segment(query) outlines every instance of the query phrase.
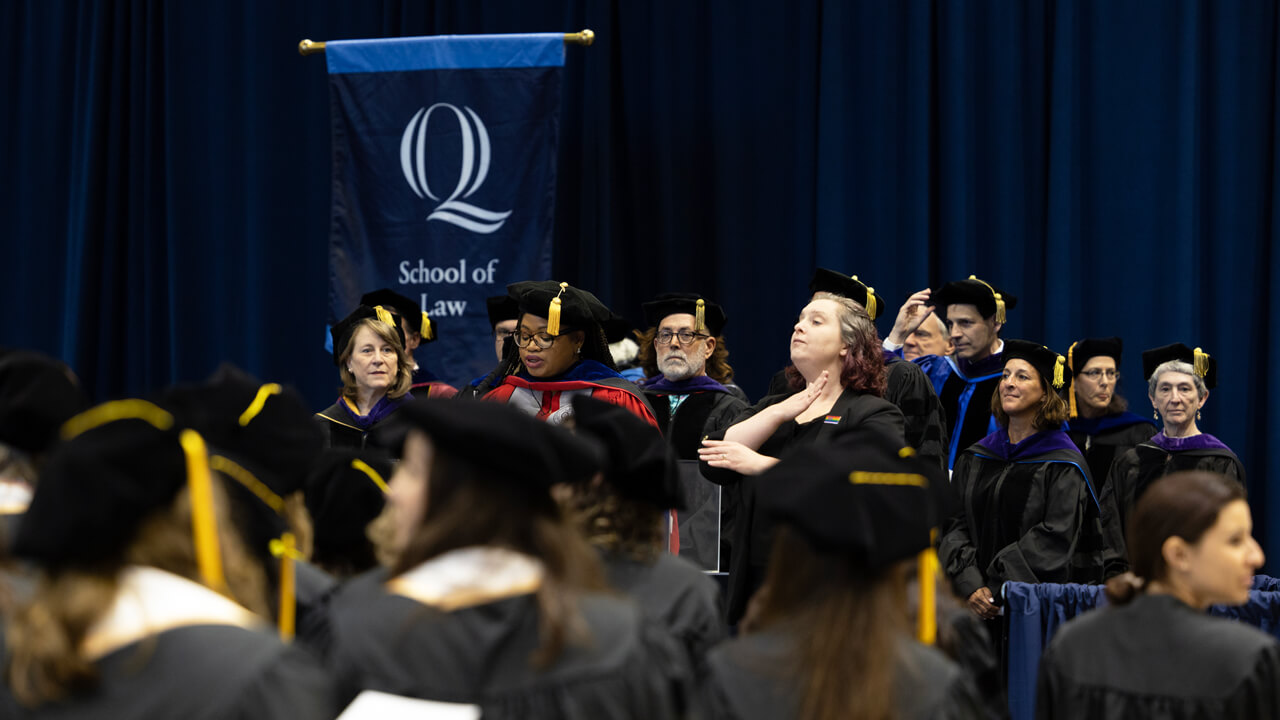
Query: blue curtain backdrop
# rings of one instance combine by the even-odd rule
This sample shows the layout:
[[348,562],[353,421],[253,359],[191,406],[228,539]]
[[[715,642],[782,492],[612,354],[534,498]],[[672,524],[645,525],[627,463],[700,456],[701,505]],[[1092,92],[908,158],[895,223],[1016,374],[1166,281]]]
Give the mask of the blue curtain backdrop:
[[1005,335],[1040,340],[1060,350],[1083,335],[1122,335],[1129,350],[1122,366],[1135,411],[1147,413],[1138,351],[1177,340],[1201,346],[1219,358],[1221,379],[1201,423],[1241,454],[1250,475],[1251,497],[1271,555],[1280,559],[1280,490],[1268,491],[1280,426],[1270,421],[1280,388],[1268,362],[1280,348],[1277,233],[1277,5],[1244,0],[1153,2],[792,1],[538,2],[533,0],[190,2],[24,0],[0,6],[0,159],[7,279],[0,287],[0,343],[35,347],[67,359],[98,398],[137,393],[206,374],[224,359],[301,388],[318,408],[330,402],[338,381],[323,349],[329,192],[328,100],[323,59],[297,55],[296,41],[426,34],[596,30],[596,46],[569,49],[565,81],[555,241],[555,276],[590,289],[635,321],[647,296],[670,289],[696,289],[723,302],[732,317],[727,332],[740,381],[756,396],[786,359],[788,333],[815,264],[857,273],[888,299],[973,272],[1021,297]]

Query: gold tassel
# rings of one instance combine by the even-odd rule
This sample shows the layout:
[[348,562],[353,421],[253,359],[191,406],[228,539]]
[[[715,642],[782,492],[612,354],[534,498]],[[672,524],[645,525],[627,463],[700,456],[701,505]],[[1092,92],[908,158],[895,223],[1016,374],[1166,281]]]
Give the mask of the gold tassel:
[[248,425],[263,409],[268,398],[272,395],[280,394],[283,390],[279,384],[269,383],[260,387],[253,401],[239,418],[239,425],[243,427]]
[[1074,348],[1078,343],[1078,341],[1072,343],[1068,351],[1067,361],[1068,365],[1072,371],[1072,375],[1068,389],[1069,401],[1069,418],[1074,420],[1078,416],[1076,399],[1074,393],[1074,379],[1075,375],[1073,359]]
[[1202,378],[1206,377],[1209,369],[1209,354],[1205,353],[1197,346],[1193,352],[1193,364],[1195,373]]
[[357,458],[352,460],[352,468],[365,474],[381,490],[384,495],[389,493],[389,487],[380,474],[373,468],[361,459]]
[[435,330],[427,312],[423,311],[421,314],[421,324],[420,333],[424,340],[431,341],[435,339]]
[[995,318],[997,323],[1004,324],[1006,320],[1005,304],[1001,293],[997,292],[991,285],[979,279],[974,275],[970,275],[969,279],[980,283],[988,288],[992,292],[996,306],[996,314]]
[[879,310],[879,309],[875,299],[874,289],[867,285],[866,302],[866,309],[871,320],[876,320]]
[[83,433],[114,421],[126,419],[137,419],[148,423],[162,431],[170,429],[174,423],[174,418],[170,413],[147,401],[134,399],[127,399],[107,402],[85,411],[67,420],[60,429],[62,439],[69,440]]
[[1053,386],[1054,388],[1059,389],[1063,387],[1065,381],[1064,376],[1065,360],[1061,355],[1057,355],[1054,367]]
[[206,445],[201,436],[193,430],[184,429],[179,438],[186,457],[194,542],[198,567],[203,583],[218,592],[226,593],[226,585],[222,566],[212,488],[212,480],[208,462]]
[[287,642],[294,638],[296,630],[296,570],[295,565],[296,561],[303,558],[296,548],[296,538],[291,532],[285,532],[280,538],[271,540],[269,547],[273,556],[280,558],[278,629],[281,640]]
[[705,302],[703,299],[699,298],[696,303],[695,316],[695,332],[707,332],[705,320]]
[[917,635],[919,642],[926,645],[935,645],[937,632],[936,609],[936,594],[935,585],[938,561],[935,549],[931,546],[919,554],[917,560],[917,577],[919,596],[918,600]]
[[391,313],[380,305],[374,307],[375,313],[379,320],[395,329],[397,326]]
[[548,312],[548,318],[547,333],[553,337],[560,335],[561,313],[561,308],[562,302],[560,297],[568,287],[568,282],[560,282],[560,292],[551,301]]

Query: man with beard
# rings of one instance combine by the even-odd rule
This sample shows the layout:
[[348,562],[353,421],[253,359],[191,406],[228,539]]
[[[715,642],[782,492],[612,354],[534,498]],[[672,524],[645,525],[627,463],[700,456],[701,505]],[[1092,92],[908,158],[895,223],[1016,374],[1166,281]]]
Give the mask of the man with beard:
[[730,425],[735,417],[749,405],[732,392],[732,369],[727,362],[728,351],[722,333],[728,318],[720,306],[694,294],[675,293],[662,295],[643,305],[648,330],[641,336],[640,363],[651,375],[641,387],[652,405],[658,424],[676,454],[686,510],[677,518],[681,554],[707,571],[727,567],[734,504],[731,490],[722,494],[722,488],[703,479],[698,469],[698,449],[707,433]]

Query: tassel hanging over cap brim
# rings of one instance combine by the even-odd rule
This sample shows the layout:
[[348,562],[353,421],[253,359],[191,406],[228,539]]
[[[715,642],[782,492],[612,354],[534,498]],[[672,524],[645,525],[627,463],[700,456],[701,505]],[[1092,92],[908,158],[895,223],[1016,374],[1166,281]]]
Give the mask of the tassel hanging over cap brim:
[[1065,360],[1061,355],[1057,355],[1054,367],[1053,386],[1056,389],[1060,389],[1063,387],[1065,380],[1064,376]]
[[560,290],[556,297],[552,299],[548,311],[548,318],[547,333],[552,336],[559,336],[561,327],[561,314],[562,302],[560,297],[568,287],[568,282],[560,282]]
[[186,459],[194,544],[199,573],[205,585],[219,592],[226,593],[226,587],[221,558],[210,471],[206,445],[202,437],[195,431],[187,429],[180,434],[180,440]]
[[1078,415],[1077,403],[1074,392],[1074,380],[1075,374],[1073,357],[1074,349],[1078,342],[1072,343],[1068,351],[1067,360],[1068,368],[1071,370],[1072,374],[1068,389],[1069,419],[1076,419]]
[[705,317],[705,302],[703,299],[699,298],[696,303],[695,314],[695,331],[698,332],[703,333],[707,332]]
[[391,313],[380,305],[373,307],[376,315],[380,321],[394,328],[398,327],[397,326]]
[[919,596],[918,600],[917,637],[919,642],[926,645],[933,645],[936,641],[937,632],[936,609],[936,594],[935,585],[938,562],[936,551],[931,547],[919,553],[917,560],[917,579]]
[[1206,377],[1208,373],[1210,356],[1202,351],[1198,346],[1193,352],[1193,367],[1196,374],[1202,378]]
[[424,340],[431,341],[435,339],[435,330],[432,322],[429,317],[427,312],[421,312],[421,326],[420,333]]

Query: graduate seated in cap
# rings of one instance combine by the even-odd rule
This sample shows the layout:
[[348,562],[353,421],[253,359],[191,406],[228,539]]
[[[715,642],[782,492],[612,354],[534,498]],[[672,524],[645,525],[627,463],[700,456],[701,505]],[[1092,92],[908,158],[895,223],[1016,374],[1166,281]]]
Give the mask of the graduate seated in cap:
[[411,397],[412,363],[405,349],[403,328],[392,313],[381,306],[371,307],[361,305],[332,328],[334,364],[338,367],[343,386],[339,398],[335,404],[316,414],[316,420],[325,434],[325,447],[363,448],[368,445],[372,431],[395,412],[404,401]]
[[741,505],[734,523],[726,615],[729,625],[738,623],[750,598],[764,579],[768,549],[772,543],[773,523],[758,506],[759,475],[778,462],[778,458],[800,446],[827,443],[841,430],[857,426],[879,427],[902,446],[903,418],[901,411],[883,398],[887,375],[879,339],[868,314],[849,299],[829,293],[817,293],[801,312],[791,337],[791,367],[787,372],[800,389],[792,394],[768,396],[741,414],[729,428],[709,434],[699,451],[700,471],[710,482],[737,487]]
[[1071,375],[1066,393],[1070,411],[1068,434],[1087,461],[1101,498],[1105,491],[1105,482],[1112,464],[1118,455],[1148,439],[1157,431],[1152,421],[1128,411],[1128,403],[1118,390],[1123,343],[1119,337],[1083,339],[1072,344],[1067,353],[1067,368]]
[[403,458],[391,478],[389,500],[395,521],[394,563],[387,578],[367,575],[347,585],[333,600],[333,644],[329,660],[345,697],[367,690],[414,698],[479,706],[485,719],[668,718],[676,715],[674,687],[689,671],[672,639],[648,628],[634,604],[599,592],[604,586],[599,559],[551,496],[553,483],[585,483],[599,468],[601,449],[593,443],[500,403],[427,401],[406,404],[396,422],[403,437]]
[[641,360],[650,376],[641,386],[656,415],[659,427],[676,454],[686,508],[678,514],[679,553],[706,570],[720,571],[728,567],[733,524],[737,503],[736,490],[708,483],[699,472],[697,453],[706,434],[726,428],[748,406],[739,388],[736,394],[723,333],[728,318],[720,306],[694,294],[664,294],[643,305],[648,330],[642,334]]
[[607,449],[603,472],[584,484],[573,486],[573,495],[568,504],[589,542],[601,552],[610,585],[634,598],[646,615],[668,631],[686,649],[692,667],[702,669],[707,651],[725,637],[718,586],[693,563],[666,553],[666,510],[685,510],[674,458],[660,432],[621,408],[584,396],[575,399],[575,433],[595,439]]
[[412,392],[418,397],[448,398],[457,394],[458,389],[440,380],[426,368],[419,365],[414,354],[422,344],[436,341],[439,337],[439,322],[433,319],[411,299],[399,293],[384,288],[361,296],[360,304],[369,307],[381,306],[390,310],[398,320],[404,339],[405,349],[413,375]]
[[1102,523],[1109,544],[1117,556],[1108,560],[1106,574],[1110,576],[1126,570],[1125,547],[1127,517],[1137,501],[1155,479],[1179,470],[1200,470],[1222,474],[1244,486],[1245,471],[1237,455],[1217,437],[1199,430],[1197,421],[1212,389],[1216,386],[1216,360],[1199,349],[1178,343],[1143,352],[1143,363],[1148,382],[1149,399],[1162,423],[1162,431],[1121,454],[1113,464],[1101,493]]
[[179,423],[200,433],[208,445],[210,467],[225,479],[230,507],[230,527],[236,530],[250,554],[263,567],[269,599],[269,613],[286,641],[296,636],[314,649],[322,650],[328,636],[324,601],[336,582],[329,574],[305,560],[312,530],[303,516],[301,495],[312,464],[323,448],[323,437],[300,395],[276,383],[265,383],[226,363],[203,383],[175,386],[163,392],[161,404],[175,414]]
[[18,610],[7,626],[8,659],[4,689],[35,718],[245,717],[278,718],[332,718],[336,712],[328,678],[307,652],[283,644],[261,616],[267,609],[262,572],[234,533],[223,532],[229,509],[221,481],[210,472],[205,445],[199,433],[181,427],[170,412],[139,399],[100,405],[70,419],[62,428],[64,442],[51,454],[15,543],[15,554],[39,567],[40,582],[31,601]]
[[382,516],[386,505],[387,483],[394,467],[387,453],[372,449],[358,451],[347,449],[332,449],[325,452],[315,464],[306,485],[305,502],[312,527],[312,562],[339,581],[344,581],[378,567],[379,560],[370,525]]
[[906,577],[921,572],[927,604],[935,571],[930,536],[930,486],[947,481],[937,465],[914,456],[899,437],[860,427],[838,443],[803,448],[779,462],[761,478],[760,501],[780,527],[772,545],[768,575],[750,631],[713,649],[709,656],[710,677],[702,694],[703,716],[746,720],[788,718],[815,720],[862,718],[976,718],[984,715],[976,690],[961,669],[936,650],[913,638],[913,628],[924,643],[934,641],[933,615],[926,607],[914,629],[907,619]]
[[982,619],[998,618],[1001,587],[1006,580],[1034,583],[1099,582],[1102,578],[1103,551],[1095,497],[1084,459],[1060,427],[1067,416],[1067,404],[1054,390],[1062,386],[1065,359],[1040,344],[1011,339],[1004,344],[1002,380],[988,404],[1000,428],[960,453],[950,479],[961,506],[946,525],[939,546],[940,561],[956,592],[968,600],[970,609]]
[[[918,366],[908,362],[898,353],[886,349],[883,354],[887,370],[887,382],[884,397],[902,411],[904,418],[904,432],[907,444],[923,456],[934,459],[944,468],[947,462],[947,427],[941,404],[928,378]],[[825,268],[817,268],[808,287],[812,293],[826,292],[850,299],[866,311],[873,322],[883,313],[885,304],[876,291],[855,276],[847,276]],[[784,370],[774,376],[769,389],[770,395],[794,392]]]
[[618,373],[611,358],[601,324],[612,316],[612,312],[589,292],[551,281],[527,281],[508,285],[509,294],[519,304],[520,316],[515,342],[516,352],[505,358],[494,371],[476,386],[476,393],[486,400],[510,404],[535,417],[556,424],[562,423],[572,415],[572,396],[586,394],[623,407],[652,423],[656,423],[652,411],[636,386]]
[[899,352],[906,341],[932,314],[941,313],[944,317],[954,352],[949,356],[925,355],[914,360],[927,375],[942,405],[947,425],[946,430],[948,467],[954,468],[958,453],[997,429],[987,401],[993,394],[1000,380],[1003,363],[1001,356],[1003,344],[999,335],[1006,321],[1006,311],[1016,307],[1017,298],[972,275],[967,279],[947,283],[935,292],[926,289],[911,295],[899,310],[893,329],[884,342],[885,350]]
[[1127,530],[1133,571],[1113,578],[1106,585],[1107,606],[1068,621],[1057,633],[1040,659],[1036,702],[1038,718],[1095,718],[1099,720],[1138,718],[1280,718],[1280,646],[1273,637],[1245,623],[1206,614],[1209,605],[1241,605],[1249,600],[1253,575],[1265,560],[1261,549],[1251,535],[1251,515],[1241,484],[1213,472],[1178,472],[1156,480],[1136,504]]

